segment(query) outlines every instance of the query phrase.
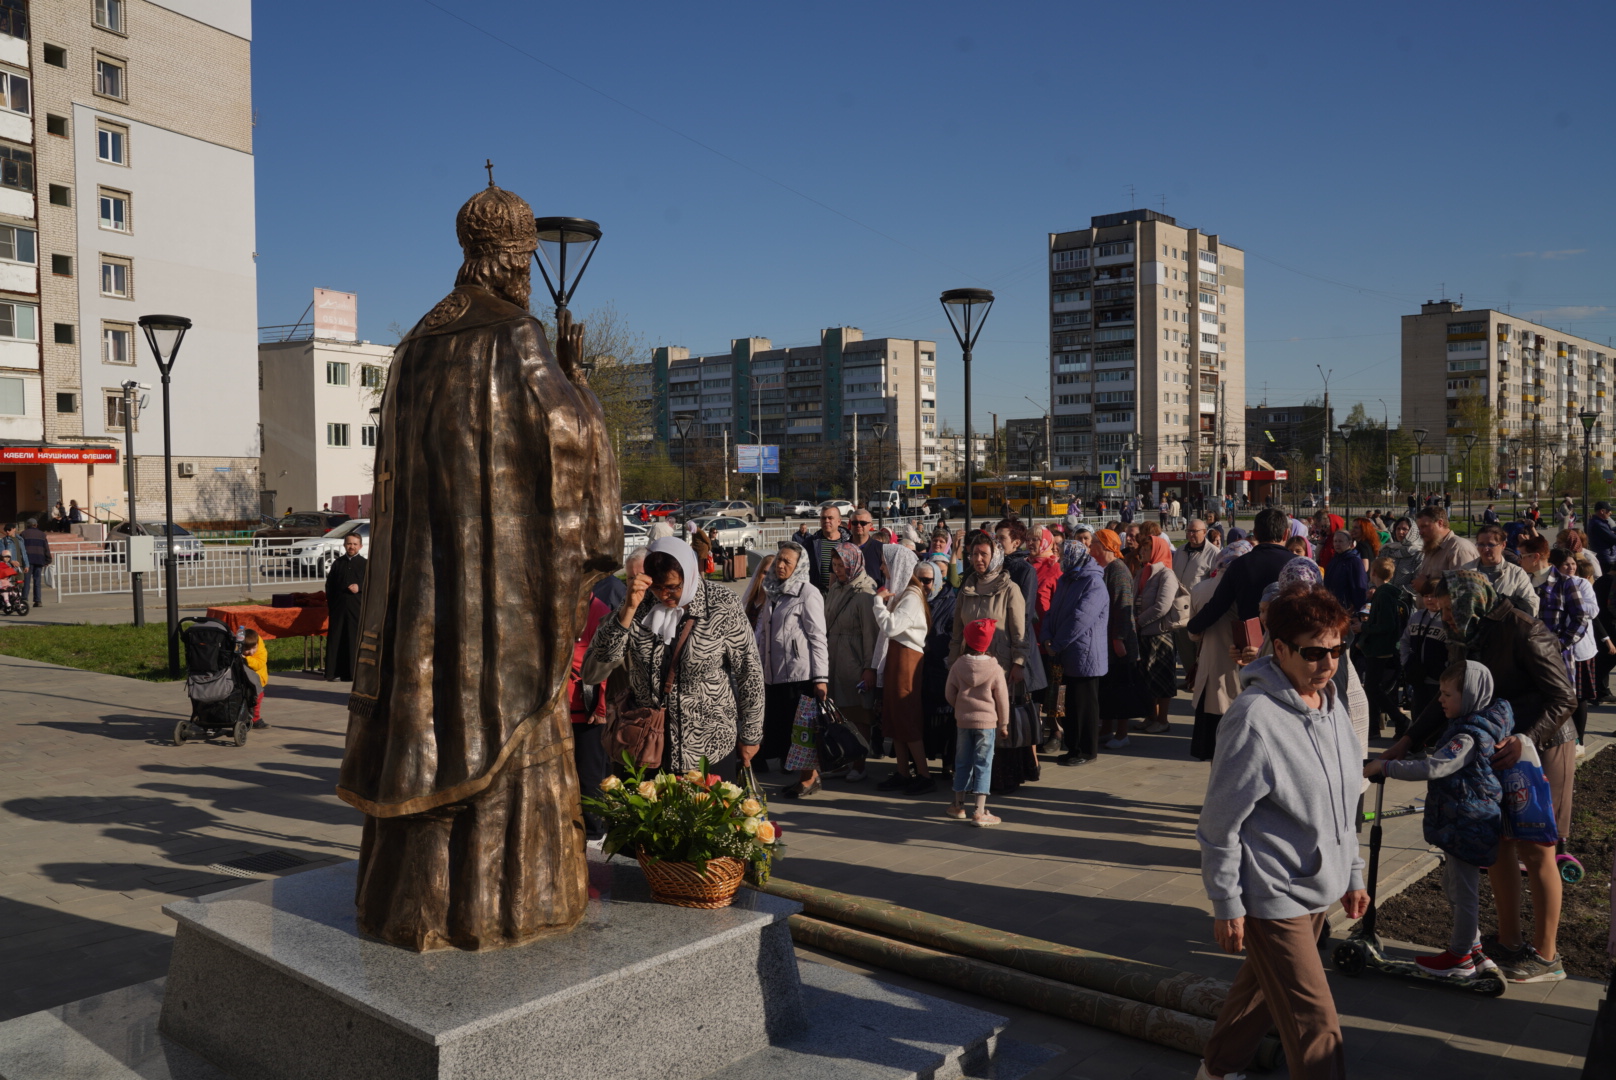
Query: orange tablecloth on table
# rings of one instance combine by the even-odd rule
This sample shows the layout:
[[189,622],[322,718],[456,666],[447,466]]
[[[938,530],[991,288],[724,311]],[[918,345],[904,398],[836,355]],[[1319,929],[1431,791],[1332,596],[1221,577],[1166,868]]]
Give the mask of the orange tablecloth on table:
[[264,639],[297,636],[326,636],[328,609],[324,607],[274,607],[262,605],[241,605],[237,606],[207,608],[207,617],[222,622],[233,632],[242,628],[252,628]]

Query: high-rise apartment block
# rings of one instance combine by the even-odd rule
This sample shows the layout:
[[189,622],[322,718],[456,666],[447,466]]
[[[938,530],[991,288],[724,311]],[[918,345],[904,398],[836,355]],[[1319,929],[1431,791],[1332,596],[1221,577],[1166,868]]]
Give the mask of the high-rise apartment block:
[[[174,368],[172,391],[175,515],[186,522],[222,522],[256,518],[258,506],[255,225],[250,68],[251,0],[0,0],[0,519],[41,510],[68,498],[113,517],[125,513],[123,458],[126,425],[133,424],[138,504],[151,513],[163,498],[163,432],[159,373],[136,324],[141,314],[181,314],[194,320]],[[135,416],[125,415],[122,384],[143,383]]]
[[[1424,446],[1427,454],[1444,452],[1439,439],[1445,434],[1448,455],[1463,455],[1465,437],[1473,433],[1485,444],[1474,453],[1501,457],[1497,468],[1519,467],[1522,482],[1529,484],[1535,466],[1546,482],[1560,456],[1581,447],[1584,435],[1580,413],[1606,413],[1614,348],[1495,309],[1467,310],[1452,300],[1422,304],[1421,313],[1402,317],[1402,424],[1405,429],[1423,428],[1431,433]],[[1611,421],[1603,419],[1603,435],[1592,442],[1596,461],[1606,458]],[[1489,458],[1484,455],[1476,460],[1478,470]]]
[[[696,423],[690,434],[707,446],[726,436],[732,441],[779,444],[783,463],[795,452],[838,452],[852,444],[856,423],[861,459],[870,463],[878,447],[882,459],[879,478],[864,476],[865,487],[879,487],[913,469],[934,475],[939,468],[936,342],[894,338],[865,339],[862,331],[852,327],[823,329],[818,345],[775,348],[769,338],[734,338],[729,353],[692,357],[683,346],[657,347],[653,352],[653,426],[656,439],[670,444],[678,454],[677,418],[690,415]],[[878,440],[875,424],[887,425]]]
[[1228,466],[1239,469],[1244,442],[1245,348],[1244,253],[1214,235],[1179,226],[1172,217],[1146,209],[1093,217],[1088,229],[1050,234],[1050,371],[1055,475],[1075,478],[1081,491],[1094,491],[1098,470],[1122,463],[1136,470],[1206,470],[1216,468],[1220,445]]

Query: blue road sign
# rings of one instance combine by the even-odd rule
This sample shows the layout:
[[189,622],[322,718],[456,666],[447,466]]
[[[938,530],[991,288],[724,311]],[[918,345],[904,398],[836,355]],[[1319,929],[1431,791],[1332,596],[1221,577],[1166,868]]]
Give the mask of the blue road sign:
[[1102,470],[1100,473],[1100,486],[1106,490],[1117,490],[1121,488],[1121,474],[1119,470]]

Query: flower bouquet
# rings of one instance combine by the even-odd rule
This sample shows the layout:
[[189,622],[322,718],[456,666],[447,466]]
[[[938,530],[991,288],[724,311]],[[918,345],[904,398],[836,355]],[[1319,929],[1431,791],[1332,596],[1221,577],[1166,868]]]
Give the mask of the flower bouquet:
[[729,905],[744,876],[758,885],[766,884],[772,863],[781,848],[778,826],[768,820],[766,803],[757,795],[706,771],[709,762],[704,758],[699,769],[680,775],[664,772],[649,780],[646,769],[633,764],[625,753],[627,780],[611,775],[602,782],[600,793],[583,797],[585,807],[602,818],[608,827],[602,848],[607,854],[633,853],[641,864],[656,900],[678,906],[715,908]]

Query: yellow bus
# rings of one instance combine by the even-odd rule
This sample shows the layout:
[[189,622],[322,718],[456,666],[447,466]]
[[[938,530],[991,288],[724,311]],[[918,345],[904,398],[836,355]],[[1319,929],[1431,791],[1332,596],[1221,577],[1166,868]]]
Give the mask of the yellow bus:
[[[1005,516],[1012,509],[1019,517],[1062,517],[1067,513],[1070,496],[1070,482],[1065,480],[1010,480],[998,478],[976,478],[973,483],[971,514],[974,519]],[[965,496],[964,480],[935,482],[930,485],[930,496],[963,500]]]

